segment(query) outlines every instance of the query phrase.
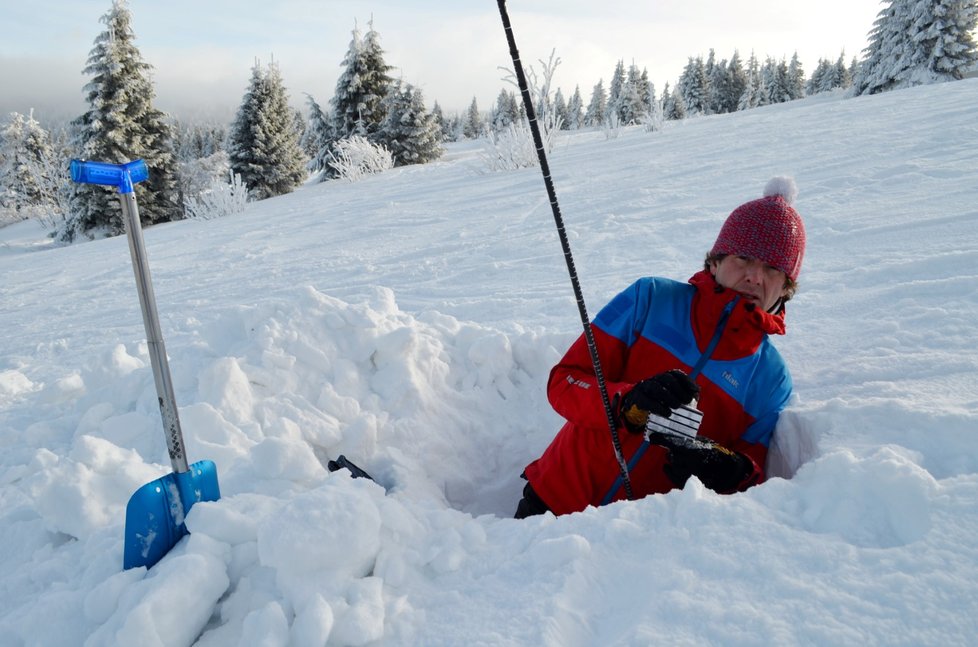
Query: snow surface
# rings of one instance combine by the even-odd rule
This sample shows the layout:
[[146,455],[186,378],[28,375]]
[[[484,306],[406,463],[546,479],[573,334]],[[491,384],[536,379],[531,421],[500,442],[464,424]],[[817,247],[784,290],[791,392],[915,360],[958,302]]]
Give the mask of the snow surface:
[[[52,249],[31,222],[0,229],[0,645],[65,645],[966,645],[978,636],[978,162],[978,79],[846,100],[836,95],[669,125],[659,134],[631,128],[612,140],[595,131],[564,136],[551,156],[554,179],[591,315],[633,279],[649,273],[683,279],[695,272],[727,213],[781,173],[795,176],[809,240],[800,292],[789,308],[787,336],[775,340],[793,370],[798,398],[781,419],[770,481],[743,494],[720,497],[692,480],[684,490],[566,516],[513,520],[522,467],[546,447],[560,423],[544,396],[548,371],[581,328],[539,170],[488,173],[473,143],[453,145],[440,163],[394,170],[356,183],[323,183],[255,204],[235,218],[155,226],[145,236],[189,457],[216,461],[224,498],[194,507],[186,520],[192,532],[154,568],[121,571],[125,503],[137,487],[170,471],[125,238]],[[362,465],[384,486],[326,471],[324,464],[341,453]]]

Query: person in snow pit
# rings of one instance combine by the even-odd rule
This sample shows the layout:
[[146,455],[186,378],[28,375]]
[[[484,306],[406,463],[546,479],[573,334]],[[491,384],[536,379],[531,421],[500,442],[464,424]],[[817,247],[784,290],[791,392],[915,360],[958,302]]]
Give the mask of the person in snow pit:
[[[792,395],[792,382],[787,366],[768,336],[785,332],[785,305],[795,293],[806,242],[803,221],[792,205],[798,191],[792,178],[777,177],[768,182],[762,198],[740,205],[726,219],[702,269],[685,283],[657,277],[640,278],[608,303],[591,323],[634,498],[683,487],[692,475],[718,494],[741,491],[764,480],[765,457],[780,413]],[[566,422],[541,457],[529,464],[522,475],[527,481],[515,515],[520,519],[549,511],[559,515],[625,498],[626,494],[586,340],[582,334],[551,372],[548,383],[548,400]],[[662,433],[645,434],[650,413],[677,421],[682,405],[691,405],[703,414],[695,441]]]

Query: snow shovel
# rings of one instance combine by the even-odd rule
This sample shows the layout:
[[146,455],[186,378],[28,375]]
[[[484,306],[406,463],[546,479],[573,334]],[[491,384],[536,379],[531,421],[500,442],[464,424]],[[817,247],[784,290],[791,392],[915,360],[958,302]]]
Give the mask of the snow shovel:
[[69,162],[73,182],[117,187],[136,281],[167,446],[173,472],[140,487],[129,500],[126,511],[124,555],[124,569],[144,566],[151,569],[187,532],[184,522],[185,515],[197,501],[218,501],[220,494],[215,463],[207,460],[188,465],[168,363],[160,326],[134,190],[134,185],[148,178],[148,168],[141,159],[122,164],[75,160]]

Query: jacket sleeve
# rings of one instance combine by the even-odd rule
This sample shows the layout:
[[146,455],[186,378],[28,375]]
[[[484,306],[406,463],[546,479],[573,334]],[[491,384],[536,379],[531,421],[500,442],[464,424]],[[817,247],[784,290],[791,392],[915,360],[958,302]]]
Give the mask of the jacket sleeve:
[[[617,400],[635,384],[621,381],[630,347],[648,309],[643,302],[642,282],[638,281],[619,294],[601,310],[591,326],[609,398],[614,406]],[[583,333],[570,348],[560,362],[552,369],[548,383],[548,398],[555,411],[571,423],[592,428],[607,427],[607,421],[590,353]]]
[[766,480],[766,475],[764,467],[766,461],[767,449],[764,445],[748,442],[742,439],[738,439],[732,449],[748,459],[750,465],[748,473],[735,488],[734,491],[743,491]]

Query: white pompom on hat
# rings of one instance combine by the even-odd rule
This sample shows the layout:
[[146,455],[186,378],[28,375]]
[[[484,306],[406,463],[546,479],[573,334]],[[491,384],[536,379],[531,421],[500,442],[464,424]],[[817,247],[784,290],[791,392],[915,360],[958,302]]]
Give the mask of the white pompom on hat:
[[771,179],[764,188],[764,197],[740,205],[729,215],[720,231],[711,253],[743,256],[760,259],[766,263],[781,270],[792,280],[797,280],[801,267],[806,244],[805,229],[801,218],[792,206],[798,194],[797,186],[791,177],[779,176]]

